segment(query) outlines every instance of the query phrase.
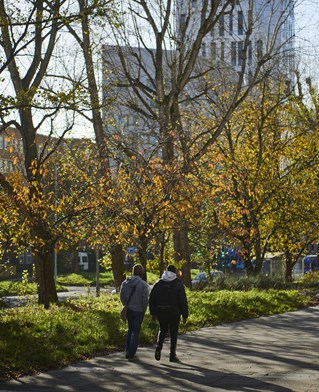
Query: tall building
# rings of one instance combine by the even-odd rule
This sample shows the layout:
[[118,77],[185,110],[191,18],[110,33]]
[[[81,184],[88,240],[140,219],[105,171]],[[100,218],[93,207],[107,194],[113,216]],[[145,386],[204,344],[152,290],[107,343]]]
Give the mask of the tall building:
[[[157,116],[158,104],[158,74],[164,73],[164,94],[166,98],[174,95],[183,110],[192,110],[195,106],[201,110],[227,89],[229,93],[233,80],[236,87],[239,74],[243,73],[243,81],[238,82],[244,89],[252,80],[255,84],[261,75],[266,75],[276,86],[279,78],[284,80],[291,90],[294,72],[294,0],[241,0],[231,1],[223,0],[215,2],[204,0],[177,0],[170,38],[175,45],[167,45],[174,50],[166,50],[159,54],[152,48],[109,45],[103,45],[104,93],[104,101],[109,103],[104,115],[108,136],[114,136],[115,147],[118,139],[124,141],[127,147],[146,153],[154,150],[158,144],[158,120]],[[217,5],[211,24],[210,30],[203,33],[203,38],[196,65],[183,88],[178,84],[189,59],[187,49],[191,47],[198,34],[203,18],[203,2],[212,6]],[[158,57],[162,59],[163,69],[157,68]]]
[[147,93],[147,89],[154,89],[155,72],[152,57],[152,50],[148,50],[144,48],[117,46],[115,45],[104,45],[102,53],[103,63],[103,100],[108,107],[104,112],[104,121],[107,134],[113,138],[115,146],[119,139],[125,139],[126,147],[134,149],[140,149],[146,151],[157,145],[156,134],[154,128],[155,125],[151,118],[150,109],[147,113],[146,107],[153,108],[154,104],[151,98]]
[[[241,0],[231,1],[221,0],[217,10],[218,20],[209,33],[204,37],[201,48],[200,56],[218,67],[224,66],[236,72],[241,70],[245,59],[246,75],[248,76],[253,73],[257,65],[263,62],[267,63],[267,70],[271,67],[271,76],[279,75],[284,76],[287,80],[292,81],[295,68],[295,27],[294,0]],[[192,42],[193,31],[197,31],[202,15],[203,0],[177,0],[177,18],[178,34],[185,34],[189,43]],[[272,60],[268,61],[270,56]]]

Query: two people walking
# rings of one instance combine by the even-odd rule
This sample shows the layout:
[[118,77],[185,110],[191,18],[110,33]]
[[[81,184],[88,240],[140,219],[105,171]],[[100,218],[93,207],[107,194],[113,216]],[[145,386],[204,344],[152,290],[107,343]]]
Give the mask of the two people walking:
[[188,306],[187,299],[184,287],[182,283],[178,278],[176,269],[173,265],[169,266],[162,276],[154,285],[148,299],[148,285],[142,278],[145,272],[143,266],[138,264],[133,267],[132,276],[128,277],[122,284],[120,292],[120,298],[123,305],[127,305],[128,309],[127,316],[128,326],[128,330],[125,347],[126,353],[126,358],[130,360],[134,359],[136,354],[141,326],[149,301],[150,315],[158,321],[159,329],[155,352],[155,359],[160,360],[164,341],[169,331],[170,333],[170,362],[176,362],[180,361],[176,355],[176,349],[178,332],[181,316],[185,322],[188,316]]

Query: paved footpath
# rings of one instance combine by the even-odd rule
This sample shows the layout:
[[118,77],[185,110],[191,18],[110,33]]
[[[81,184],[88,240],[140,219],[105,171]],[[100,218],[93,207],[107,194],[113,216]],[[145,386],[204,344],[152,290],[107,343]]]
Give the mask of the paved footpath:
[[66,368],[6,382],[0,384],[0,391],[47,392],[51,391],[122,392],[150,392],[154,391],[163,392],[181,391],[185,392],[216,391],[257,392],[262,391],[285,392],[291,391],[300,392],[319,392],[319,307],[311,307],[304,310],[207,328],[178,337],[178,354],[182,363],[169,363],[168,358],[168,342],[165,343],[160,363],[154,360],[154,347],[143,347],[138,350],[139,359],[133,362],[126,361],[122,352],[79,362]]

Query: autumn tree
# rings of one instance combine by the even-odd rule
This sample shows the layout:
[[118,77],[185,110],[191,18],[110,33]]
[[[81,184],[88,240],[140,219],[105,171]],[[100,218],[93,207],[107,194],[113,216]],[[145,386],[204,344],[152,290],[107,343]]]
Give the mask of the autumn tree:
[[[109,20],[113,27],[117,24],[117,12],[116,8],[117,2],[113,0],[92,1],[88,0],[78,0],[72,5],[79,18],[66,25],[70,41],[69,47],[80,65],[76,74],[71,71],[68,75],[67,80],[71,79],[74,84],[82,86],[82,99],[81,103],[73,107],[76,112],[93,131],[98,153],[99,168],[95,175],[100,178],[101,182],[105,188],[99,190],[107,195],[115,185],[114,179],[111,175],[109,162],[111,157],[108,136],[105,132],[105,122],[103,118],[103,113],[106,103],[102,94],[102,89],[100,77],[101,43],[107,35],[105,28],[105,19]],[[125,278],[124,263],[124,250],[116,235],[112,231],[102,233],[98,230],[92,229],[91,233],[88,233],[87,241],[101,246],[101,242],[108,245],[112,259],[112,266],[116,287],[118,287]],[[97,215],[103,222],[114,219],[117,213],[107,204],[102,196],[100,208],[104,208],[105,216]],[[96,228],[100,226],[100,222],[95,220],[94,224]],[[100,238],[97,237],[100,232]]]
[[283,136],[286,146],[282,159],[281,169],[285,184],[280,195],[279,193],[276,199],[277,207],[277,213],[270,218],[277,229],[271,241],[273,247],[280,250],[284,253],[286,267],[285,272],[286,280],[291,280],[293,267],[301,256],[306,253],[309,244],[318,241],[318,219],[316,206],[318,202],[318,147],[317,143],[318,123],[318,91],[312,86],[310,78],[303,84],[301,76],[297,74],[298,87],[295,95],[291,96],[285,106],[286,116],[289,116],[289,128]]
[[[1,107],[1,134],[10,127],[15,127],[21,138],[23,146],[23,170],[20,174],[20,178],[7,176],[0,174],[0,182],[5,196],[13,208],[5,212],[13,218],[17,212],[21,220],[34,256],[37,282],[39,303],[46,307],[57,299],[53,270],[52,255],[60,236],[56,231],[54,216],[57,210],[52,189],[48,183],[49,175],[49,163],[54,161],[54,157],[57,151],[61,147],[64,136],[71,130],[74,124],[74,111],[68,116],[68,109],[75,106],[81,91],[79,85],[66,82],[60,83],[63,70],[53,61],[57,52],[57,42],[61,36],[61,29],[66,21],[70,22],[78,16],[67,9],[64,2],[28,1],[14,5],[1,0],[0,4],[1,24],[1,72],[6,84],[2,80]],[[70,203],[70,210],[64,217],[60,216],[58,222],[64,225],[72,220],[74,209],[76,210],[81,199],[74,199]],[[14,241],[21,233],[19,229],[10,240]],[[47,136],[40,138],[41,132]]]
[[[251,273],[259,273],[262,267],[263,258],[269,246],[269,239],[273,234],[274,226],[266,225],[267,218],[276,208],[274,200],[283,190],[283,180],[280,174],[281,157],[283,156],[285,147],[282,135],[286,132],[288,124],[283,121],[282,115],[284,99],[280,93],[276,96],[272,95],[273,89],[265,86],[258,96],[256,92],[253,100],[247,100],[226,125],[223,137],[220,138],[211,152],[207,164],[206,175],[211,175],[210,185],[212,194],[208,209],[215,214],[219,229],[224,233],[227,240],[231,243],[235,240],[241,247],[244,258],[246,272]],[[257,261],[254,269],[251,262],[253,257]]]
[[[318,233],[316,212],[314,207],[318,197],[317,173],[318,157],[316,141],[317,124],[316,120],[316,94],[312,90],[312,100],[305,101],[300,93],[287,97],[265,83],[263,90],[255,91],[254,100],[247,100],[235,114],[232,120],[227,125],[224,136],[217,142],[198,173],[202,183],[207,185],[211,191],[211,199],[206,199],[207,216],[215,216],[218,231],[223,233],[228,243],[240,244],[248,273],[260,273],[266,251],[282,252],[286,268],[286,279],[291,280],[292,269],[298,258],[306,249],[308,244],[316,239]],[[254,257],[257,265],[253,268],[251,261]]]
[[[283,9],[275,9],[273,0],[266,7],[269,16],[263,19],[266,33],[263,47],[256,53],[251,46],[252,35],[264,15],[260,4],[252,1],[244,2],[248,7],[243,9],[232,1],[214,2],[204,0],[198,6],[193,2],[154,2],[151,6],[148,2],[131,0],[123,3],[124,14],[121,25],[113,31],[113,46],[104,46],[105,85],[113,86],[112,94],[116,96],[114,122],[125,119],[129,121],[125,135],[135,133],[143,140],[149,140],[148,149],[159,148],[164,165],[174,165],[178,162],[181,174],[176,177],[176,184],[193,169],[201,157],[206,154],[224,130],[236,109],[249,95],[252,88],[267,76],[274,73],[276,58],[290,38],[276,46],[278,36],[292,9],[289,1]],[[224,25],[225,18],[230,19],[237,10],[245,12],[245,18],[242,24],[242,38],[239,52],[240,62],[235,67],[221,55],[212,62],[213,50],[210,58],[203,49],[210,47],[210,36]],[[184,282],[190,284],[190,269],[189,224],[181,213],[178,227],[174,231],[175,261],[184,260]],[[203,107],[216,114],[211,127],[203,127],[198,113]],[[228,99],[222,111],[219,103],[219,97],[223,95],[223,91],[228,92]],[[109,134],[114,133],[114,126],[109,126]],[[189,129],[198,129],[194,134]]]
[[[175,181],[170,181],[169,178],[174,178],[175,174],[165,170],[157,157],[147,159],[141,155],[133,155],[131,159],[125,158],[114,171],[113,175],[116,179],[116,182],[109,193],[104,208],[108,208],[113,213],[113,221],[111,226],[106,223],[109,219],[103,213],[103,206],[100,210],[99,220],[104,223],[104,228],[109,227],[103,232],[99,232],[104,244],[110,247],[111,243],[110,239],[114,238],[125,247],[134,246],[137,248],[136,257],[146,269],[147,263],[147,256],[149,252],[154,253],[157,246],[167,232],[172,230],[175,224],[176,212],[179,208],[178,199],[173,197],[173,193],[178,194],[182,189],[173,189]],[[104,199],[104,194],[102,190],[100,198]]]

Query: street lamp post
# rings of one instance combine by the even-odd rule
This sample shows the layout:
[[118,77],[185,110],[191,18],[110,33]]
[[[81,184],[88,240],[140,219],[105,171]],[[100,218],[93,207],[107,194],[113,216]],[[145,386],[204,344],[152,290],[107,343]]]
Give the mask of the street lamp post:
[[99,297],[100,295],[100,277],[99,260],[99,245],[97,245],[95,246],[96,264],[96,297]]
[[[54,219],[55,225],[57,222],[57,189],[58,183],[57,181],[58,177],[58,173],[57,164],[55,164],[54,167],[54,200],[55,208]],[[56,284],[57,282],[57,251],[56,246],[55,244],[54,255],[54,278]]]

